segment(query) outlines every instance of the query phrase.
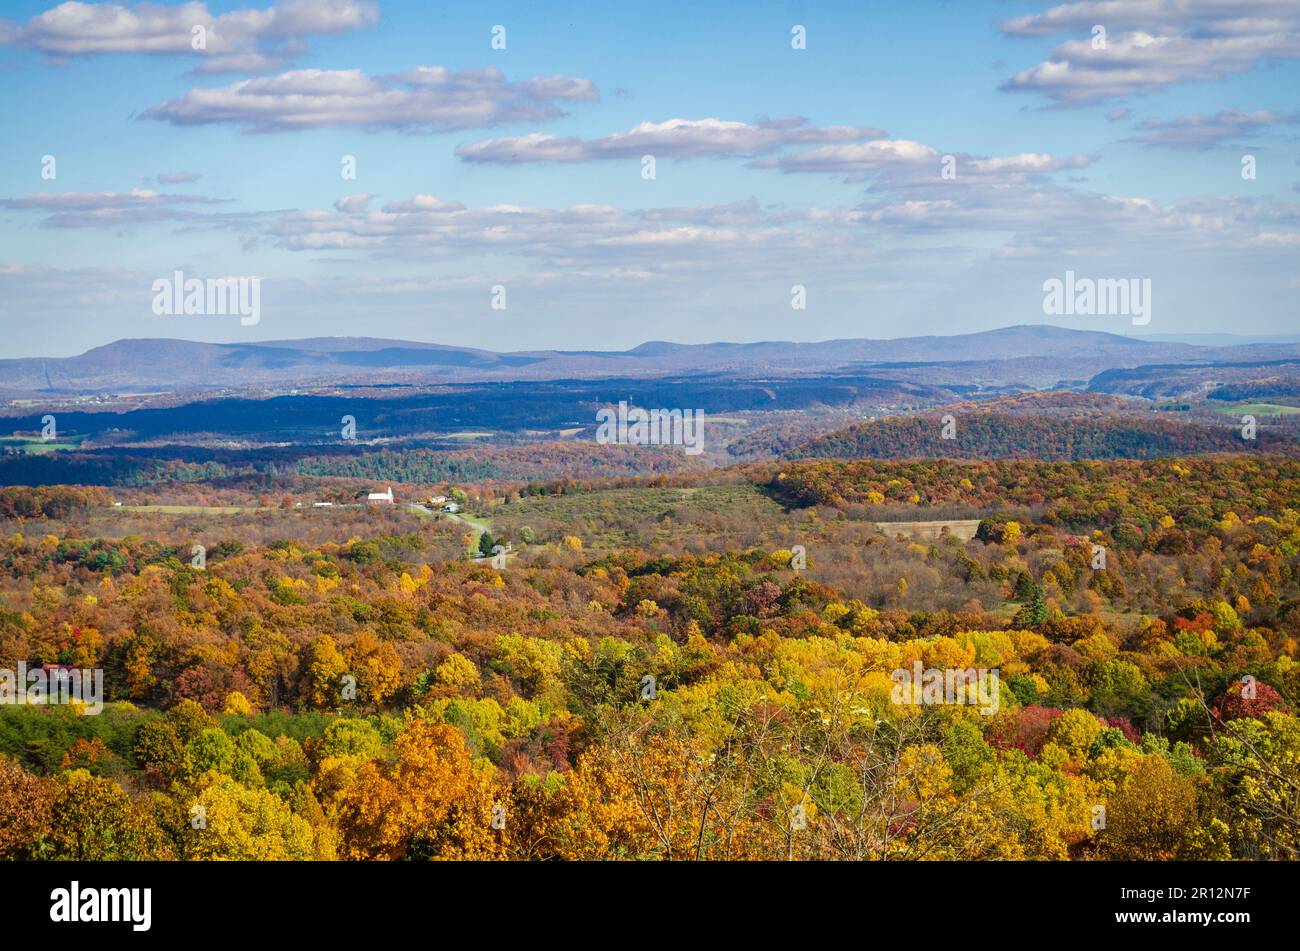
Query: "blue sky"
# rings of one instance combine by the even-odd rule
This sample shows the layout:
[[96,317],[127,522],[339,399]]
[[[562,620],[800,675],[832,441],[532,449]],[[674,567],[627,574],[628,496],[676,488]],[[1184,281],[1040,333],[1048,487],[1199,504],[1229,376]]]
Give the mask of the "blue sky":
[[[0,285],[4,356],[69,355],[127,336],[249,341],[319,335],[380,336],[492,348],[623,348],[650,339],[697,341],[942,335],[1040,321],[1124,333],[1295,333],[1300,305],[1300,0],[1145,0],[1135,3],[890,2],[854,3],[456,4],[378,0],[249,0],[175,5],[6,3],[0,30]],[[260,322],[250,327],[229,316],[160,317],[151,312],[152,282],[179,269],[188,277],[258,276],[263,284]],[[1152,323],[1136,329],[1126,317],[1044,317],[1042,283],[1065,274],[1152,280]],[[791,309],[792,286],[806,287],[807,309]],[[356,157],[356,179],[340,176],[343,155]],[[506,309],[489,306],[495,285],[506,287]],[[806,49],[792,49],[793,27],[805,27]],[[1254,156],[1256,177],[1242,178],[1244,155]],[[491,46],[496,25],[505,27],[505,50]],[[655,178],[643,177],[643,155],[654,156]]]

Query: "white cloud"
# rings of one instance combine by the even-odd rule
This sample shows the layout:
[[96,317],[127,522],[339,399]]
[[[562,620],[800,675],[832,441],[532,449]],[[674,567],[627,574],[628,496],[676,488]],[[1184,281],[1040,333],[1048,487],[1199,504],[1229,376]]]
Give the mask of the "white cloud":
[[941,180],[946,154],[952,157],[952,178],[943,184],[966,184],[995,181],[1024,181],[1061,170],[1085,168],[1096,160],[1095,156],[1077,155],[1061,158],[1045,153],[1028,153],[999,157],[983,157],[957,153],[942,153],[934,147],[908,140],[878,140],[862,143],[828,146],[755,162],[755,166],[776,168],[787,173],[822,173],[841,174],[851,181],[875,176],[882,187],[898,187],[911,183],[922,184]]
[[419,67],[393,77],[372,77],[359,70],[304,69],[273,76],[244,80],[219,88],[191,88],[183,98],[165,102],[145,112],[142,116],[181,125],[232,123],[251,133],[337,126],[405,129],[440,132],[484,127],[511,121],[552,119],[564,114],[557,103],[591,101],[600,97],[589,80],[560,76],[511,82],[496,68],[455,72],[439,67]]
[[1270,110],[1241,111],[1236,109],[1225,109],[1213,115],[1194,115],[1167,120],[1156,118],[1147,119],[1138,125],[1138,130],[1144,133],[1131,139],[1145,144],[1175,148],[1203,149],[1232,140],[1237,140],[1275,125],[1300,122],[1300,113],[1280,114]]
[[[147,3],[129,4],[65,2],[21,23],[0,20],[0,42],[34,49],[51,56],[61,57],[102,54],[168,54],[201,56],[206,60],[200,71],[253,72],[282,66],[282,58],[258,48],[265,45],[274,50],[299,44],[303,37],[355,31],[376,26],[379,16],[375,0],[282,0],[266,9],[241,8],[220,15],[211,13],[204,2],[189,2],[174,6]],[[194,49],[194,29],[203,28],[203,48]]]
[[[1063,106],[1075,106],[1159,89],[1177,83],[1220,79],[1250,70],[1263,60],[1300,58],[1300,6],[1292,0],[1107,0],[1057,5],[1040,14],[1013,18],[1001,24],[1006,35],[1036,37],[1078,32],[1087,36],[1060,44],[1045,61],[1016,73],[1002,84],[1003,90],[1039,92]],[[1093,27],[1102,26],[1107,32],[1104,45],[1094,46]]]
[[[766,208],[754,200],[723,205],[627,211],[607,204],[549,208],[500,205],[473,208],[456,201],[425,194],[371,208],[368,194],[339,200],[334,211],[298,211],[282,215],[268,227],[275,240],[290,251],[363,250],[385,257],[458,259],[478,255],[503,255],[544,260],[559,268],[602,266],[646,268],[718,266],[746,267],[759,274],[790,253],[844,252],[847,258],[886,239],[907,244],[929,241],[953,251],[988,247],[989,241],[1010,246],[1038,246],[1045,252],[1078,246],[1148,248],[1156,241],[1169,248],[1238,247],[1264,232],[1283,234],[1300,231],[1300,206],[1241,199],[1204,199],[1163,205],[1145,197],[1108,196],[1055,185],[986,180],[965,189],[952,189],[946,181],[911,182],[894,193],[851,208]],[[1044,165],[1039,156],[1006,159],[1017,167]]]
[[1108,30],[1133,29],[1172,32],[1196,29],[1208,35],[1230,35],[1291,27],[1300,16],[1295,0],[1087,0],[1052,6],[1043,13],[1010,18],[1001,25],[1007,35],[1027,37],[1046,36],[1075,31],[1089,32],[1095,24],[1105,25]]
[[16,199],[0,199],[0,208],[45,213],[42,224],[48,227],[74,228],[115,227],[158,222],[212,223],[227,224],[256,217],[247,214],[214,212],[190,207],[218,204],[222,201],[202,196],[166,194],[145,188],[135,188],[125,192],[43,192]]
[[903,166],[917,167],[922,165],[938,167],[940,152],[933,147],[909,140],[879,139],[861,143],[827,146],[756,163],[759,167],[774,167],[786,172],[824,172],[848,174],[868,173]]
[[[731,156],[752,158],[751,166],[782,171],[839,174],[853,181],[877,175],[890,180],[937,178],[943,153],[929,145],[905,139],[888,139],[882,129],[850,126],[816,127],[800,116],[750,123],[712,118],[694,120],[677,118],[657,123],[644,121],[626,132],[588,140],[540,133],[483,140],[458,146],[455,153],[466,162],[506,164],[545,163],[578,163],[617,159],[636,159],[644,155],[677,158]],[[1040,152],[1001,157],[978,157],[959,153],[954,156],[962,180],[1019,180],[1060,170],[1084,168],[1096,158],[1080,155],[1060,159]],[[773,156],[783,149],[810,145],[817,147]]]
[[334,206],[338,211],[351,214],[364,212],[374,195],[370,193],[361,193],[356,195],[346,196],[335,201]]
[[479,141],[457,147],[456,155],[471,162],[516,164],[557,162],[568,163],[634,158],[647,154],[675,158],[730,155],[751,156],[770,152],[789,145],[855,141],[884,136],[881,129],[842,126],[822,128],[814,127],[800,116],[751,123],[713,118],[695,119],[675,118],[660,122],[641,122],[626,133],[617,133],[594,139],[564,138],[539,133]]

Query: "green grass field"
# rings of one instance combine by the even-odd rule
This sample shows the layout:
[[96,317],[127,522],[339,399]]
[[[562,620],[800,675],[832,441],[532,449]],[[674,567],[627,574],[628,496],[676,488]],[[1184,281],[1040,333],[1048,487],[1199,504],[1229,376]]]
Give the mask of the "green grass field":
[[45,442],[38,437],[15,436],[0,439],[0,447],[17,449],[21,449],[30,454],[43,454],[58,451],[74,450],[80,447],[80,438],[70,439],[57,439]]

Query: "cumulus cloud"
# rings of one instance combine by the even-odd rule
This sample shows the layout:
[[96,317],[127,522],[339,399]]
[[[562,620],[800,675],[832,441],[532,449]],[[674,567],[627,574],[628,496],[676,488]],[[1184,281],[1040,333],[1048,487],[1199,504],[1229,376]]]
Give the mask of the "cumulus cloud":
[[[852,181],[878,176],[882,181],[936,178],[944,154],[932,146],[905,139],[889,139],[881,128],[848,126],[816,127],[800,116],[751,123],[710,118],[696,120],[676,118],[661,122],[642,122],[627,132],[590,139],[536,133],[483,140],[458,146],[456,154],[467,162],[501,164],[552,163],[580,163],[614,159],[635,159],[645,155],[676,158],[723,156],[749,158],[751,167],[794,172],[839,174]],[[1080,155],[1060,158],[1038,152],[1001,157],[982,157],[958,153],[953,156],[962,181],[985,180],[1021,181],[1064,169],[1088,167],[1097,157]]]
[[576,163],[602,160],[636,158],[649,153],[657,157],[683,158],[730,155],[751,156],[767,153],[790,145],[857,141],[884,136],[883,130],[845,126],[818,128],[799,116],[776,119],[766,119],[753,123],[712,118],[696,119],[674,118],[661,122],[641,122],[626,133],[617,133],[593,139],[555,136],[541,133],[484,140],[459,146],[455,153],[464,160],[472,162],[512,164],[535,163]]
[[876,139],[861,143],[827,146],[757,163],[761,167],[775,167],[787,172],[863,173],[899,166],[929,164],[937,167],[940,153],[933,147],[909,140]]
[[[0,20],[0,42],[33,49],[54,57],[106,54],[177,54],[203,57],[202,72],[254,72],[283,67],[282,51],[299,46],[304,37],[355,31],[376,26],[379,16],[375,0],[282,0],[265,9],[241,8],[217,16],[201,1],[172,6],[149,3],[129,4],[65,2],[21,23]],[[196,30],[202,34],[202,44],[196,44]]]
[[1241,111],[1236,109],[1225,109],[1213,115],[1197,115],[1169,119],[1150,118],[1139,124],[1138,129],[1145,134],[1135,136],[1130,140],[1150,145],[1188,149],[1204,149],[1266,129],[1274,125],[1300,122],[1300,113],[1280,114],[1270,110]]
[[934,147],[908,140],[874,140],[869,142],[827,146],[755,162],[755,166],[775,168],[787,173],[828,173],[844,175],[848,180],[860,180],[874,176],[882,187],[895,187],[913,183],[926,183],[941,179],[946,157],[952,158],[951,177],[945,183],[967,183],[999,181],[1012,182],[1024,181],[1062,170],[1084,168],[1096,161],[1096,156],[1055,157],[1046,153],[1026,153],[997,157],[974,156],[961,153],[942,153]]
[[596,101],[600,94],[589,80],[558,75],[511,82],[497,69],[452,71],[442,67],[419,67],[392,77],[374,77],[357,70],[306,69],[241,81],[220,88],[191,88],[183,98],[168,101],[144,112],[143,117],[184,125],[224,123],[239,125],[245,132],[270,132],[337,126],[398,129],[439,132],[485,127],[512,121],[539,121],[564,115],[559,103]]
[[[1300,58],[1300,6],[1290,0],[1100,0],[1057,5],[1042,13],[1009,19],[1001,25],[1005,35],[1039,37],[1078,32],[1088,37],[1070,40],[1057,47],[1047,60],[1016,73],[1001,85],[1002,90],[1035,92],[1047,96],[1059,106],[1076,106],[1159,89],[1181,82],[1212,80],[1246,72],[1264,60]],[[1092,31],[1098,24],[1107,30],[1105,43],[1094,46]]]
[[1088,32],[1096,24],[1106,25],[1107,29],[1137,29],[1166,32],[1195,31],[1207,36],[1224,36],[1258,32],[1262,30],[1292,28],[1300,15],[1294,0],[1086,0],[1053,6],[1044,12],[1007,19],[1002,25],[1003,32],[1010,36],[1039,37],[1074,31]]

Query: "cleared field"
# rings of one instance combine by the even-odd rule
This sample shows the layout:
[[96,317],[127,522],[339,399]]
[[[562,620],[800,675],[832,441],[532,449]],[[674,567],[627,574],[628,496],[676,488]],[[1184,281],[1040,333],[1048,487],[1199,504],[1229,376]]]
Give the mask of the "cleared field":
[[28,454],[44,454],[59,451],[69,451],[78,449],[80,445],[80,439],[43,441],[39,438],[15,437],[0,439],[0,447],[18,449]]
[[924,540],[933,540],[941,536],[946,528],[948,534],[963,541],[969,541],[975,536],[980,520],[976,519],[960,520],[917,521],[903,522],[875,522],[876,526],[882,531],[891,536],[899,534],[912,538]]
[[264,510],[254,506],[196,506],[174,505],[122,505],[113,507],[112,511],[149,512],[164,514],[200,514],[207,515],[236,514]]
[[447,513],[447,517],[454,521],[458,521],[466,524],[480,531],[491,531],[491,525],[489,521],[482,517],[461,512],[459,513]]
[[1226,407],[1220,409],[1221,413],[1234,416],[1243,414],[1260,415],[1291,415],[1300,414],[1300,407],[1281,404],[1259,402]]
[[718,540],[721,547],[742,545],[749,535],[765,526],[774,528],[788,524],[784,509],[751,484],[677,488],[619,488],[559,495],[529,497],[491,509],[492,522],[501,535],[512,540],[519,539],[526,525],[540,541],[557,541],[568,535],[579,536],[588,547],[608,549],[641,544],[653,549],[672,544],[682,545],[706,536]]

